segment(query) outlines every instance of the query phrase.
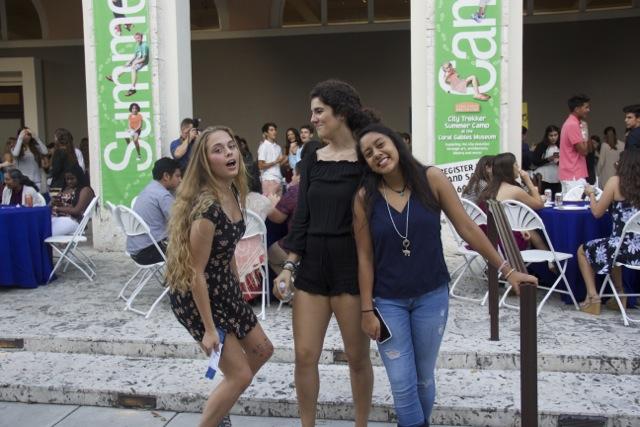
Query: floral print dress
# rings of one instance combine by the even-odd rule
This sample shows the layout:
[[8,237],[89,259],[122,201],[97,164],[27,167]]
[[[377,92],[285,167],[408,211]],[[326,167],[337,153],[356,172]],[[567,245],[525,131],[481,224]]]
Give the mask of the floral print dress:
[[[244,338],[256,325],[258,321],[251,307],[244,301],[237,276],[232,266],[236,245],[243,235],[246,227],[243,219],[233,224],[224,212],[219,204],[215,202],[199,217],[211,221],[215,226],[214,238],[208,263],[205,269],[205,275],[213,320],[216,327],[233,334],[239,339]],[[178,292],[170,291],[171,307],[179,322],[186,328],[196,341],[201,342],[205,332],[204,326],[191,292],[187,292],[183,295]]]
[[[609,274],[612,266],[615,250],[620,241],[623,229],[627,221],[639,211],[626,201],[615,201],[609,208],[613,224],[611,237],[596,239],[585,243],[584,248],[587,259],[597,273],[602,275]],[[640,234],[630,233],[625,236],[616,261],[627,264],[636,265],[640,265]]]

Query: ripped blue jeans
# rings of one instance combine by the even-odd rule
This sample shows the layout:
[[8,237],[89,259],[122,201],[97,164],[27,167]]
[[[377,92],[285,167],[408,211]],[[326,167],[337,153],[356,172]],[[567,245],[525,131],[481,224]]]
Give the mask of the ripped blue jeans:
[[415,298],[393,299],[375,298],[375,305],[391,331],[392,338],[382,344],[378,344],[378,349],[387,372],[391,387],[399,426],[410,427],[426,425],[429,421],[436,394],[435,379],[435,365],[448,316],[448,287],[444,285],[435,290]]

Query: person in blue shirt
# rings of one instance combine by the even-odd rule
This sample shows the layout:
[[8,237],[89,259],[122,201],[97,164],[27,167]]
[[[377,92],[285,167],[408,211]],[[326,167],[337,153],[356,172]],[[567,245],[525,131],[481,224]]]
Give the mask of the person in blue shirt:
[[426,167],[413,157],[400,135],[383,125],[375,124],[363,128],[358,137],[358,155],[360,162],[366,165],[364,182],[356,194],[353,211],[353,228],[358,254],[358,279],[361,298],[361,326],[366,335],[375,341],[381,337],[381,323],[374,311],[375,306],[392,336],[377,345],[389,378],[399,426],[428,426],[436,391],[434,374],[436,361],[448,316],[448,284],[450,279],[443,253],[440,218],[442,210],[450,218],[457,232],[517,290],[523,282],[537,283],[535,277],[520,273],[503,260],[483,232],[466,213],[452,184],[438,167]]
[[192,148],[198,136],[198,129],[194,125],[194,120],[190,118],[186,118],[182,120],[180,128],[180,137],[170,143],[170,151],[173,158],[178,161],[182,174],[184,174],[188,165],[191,155]]
[[[142,191],[137,197],[133,209],[146,223],[150,227],[151,234],[162,250],[166,250],[168,233],[167,228],[171,209],[175,200],[174,193],[181,181],[182,175],[177,161],[164,156],[155,162],[152,172],[153,179]],[[127,251],[135,262],[142,265],[148,265],[163,261],[162,255],[147,235],[127,236]]]

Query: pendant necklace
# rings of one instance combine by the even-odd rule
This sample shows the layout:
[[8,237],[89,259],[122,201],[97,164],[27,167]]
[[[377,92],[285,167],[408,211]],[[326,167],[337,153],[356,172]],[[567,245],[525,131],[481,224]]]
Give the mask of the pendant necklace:
[[[403,236],[399,231],[394,222],[387,197],[386,188],[386,184],[383,180],[383,192],[390,220],[395,231],[402,240],[402,252],[405,257],[407,257],[411,255],[410,247],[411,243],[408,237],[408,229],[410,206],[410,196],[408,199],[406,207],[407,209],[407,214],[405,228],[405,235]],[[403,194],[406,187],[406,183],[402,190]]]
[[[405,183],[401,190],[396,190],[394,189],[390,186],[388,186],[389,188],[390,189],[401,197],[404,197],[405,191],[407,187],[407,184]],[[386,181],[383,179],[384,184],[386,185]]]

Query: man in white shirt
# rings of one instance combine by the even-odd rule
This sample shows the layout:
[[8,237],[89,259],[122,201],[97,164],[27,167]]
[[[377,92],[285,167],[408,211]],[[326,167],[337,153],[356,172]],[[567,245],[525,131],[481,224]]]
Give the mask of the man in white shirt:
[[261,176],[262,193],[266,196],[273,194],[282,195],[282,175],[280,170],[280,166],[287,161],[287,157],[282,154],[282,148],[276,143],[277,133],[277,127],[275,123],[269,122],[263,125],[262,130],[264,139],[258,149],[258,166]]

